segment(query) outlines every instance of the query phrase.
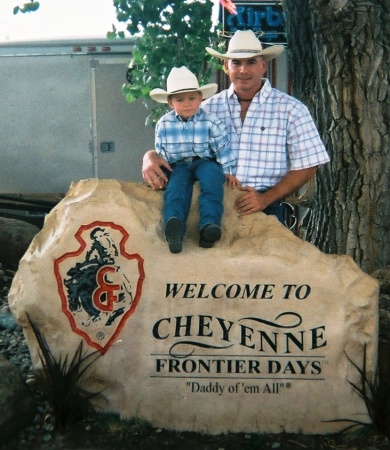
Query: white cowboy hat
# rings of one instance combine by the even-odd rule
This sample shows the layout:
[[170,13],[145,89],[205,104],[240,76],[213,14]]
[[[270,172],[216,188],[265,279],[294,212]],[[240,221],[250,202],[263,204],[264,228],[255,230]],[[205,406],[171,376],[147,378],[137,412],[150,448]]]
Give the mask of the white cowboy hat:
[[280,55],[284,50],[283,45],[274,45],[267,48],[263,49],[261,44],[255,33],[251,30],[244,30],[246,31],[237,30],[230,40],[226,54],[222,54],[206,46],[206,51],[213,56],[224,60],[233,59],[244,59],[256,56],[262,56],[267,60],[273,59]]
[[167,80],[167,91],[157,88],[150,91],[150,97],[154,100],[161,103],[168,103],[168,95],[179,94],[177,93],[196,91],[201,93],[203,99],[210,97],[216,93],[218,86],[216,83],[208,84],[200,87],[197,78],[190,70],[183,66],[179,68],[173,68],[169,74]]

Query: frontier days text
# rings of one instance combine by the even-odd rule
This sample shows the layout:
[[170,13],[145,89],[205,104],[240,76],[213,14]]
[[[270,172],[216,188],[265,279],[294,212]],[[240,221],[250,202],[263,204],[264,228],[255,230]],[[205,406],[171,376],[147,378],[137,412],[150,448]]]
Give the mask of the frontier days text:
[[[234,321],[224,318],[206,314],[188,315],[161,318],[153,324],[152,334],[155,340],[168,344],[167,354],[155,354],[155,376],[161,376],[216,375],[247,375],[254,376],[261,374],[304,376],[317,376],[321,374],[325,356],[318,354],[318,350],[327,346],[325,325],[304,326],[302,316],[298,313],[290,310],[281,312],[274,317],[263,316],[256,313]],[[203,298],[220,299],[242,298],[272,300],[274,292],[275,284],[238,285],[216,284],[212,286],[194,283],[183,284],[175,283],[166,285],[166,297],[173,299]],[[312,291],[309,285],[284,284],[282,300],[306,300]],[[195,354],[201,348],[201,353]],[[251,355],[245,354],[251,350]]]

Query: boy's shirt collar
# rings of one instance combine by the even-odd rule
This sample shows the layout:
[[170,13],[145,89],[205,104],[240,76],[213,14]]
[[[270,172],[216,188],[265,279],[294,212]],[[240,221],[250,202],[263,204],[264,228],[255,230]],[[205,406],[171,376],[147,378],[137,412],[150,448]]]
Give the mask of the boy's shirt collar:
[[177,120],[185,123],[191,121],[196,121],[199,116],[201,115],[202,110],[200,107],[197,112],[192,116],[187,119],[188,120],[183,120],[181,116],[176,113],[176,111],[173,111]]

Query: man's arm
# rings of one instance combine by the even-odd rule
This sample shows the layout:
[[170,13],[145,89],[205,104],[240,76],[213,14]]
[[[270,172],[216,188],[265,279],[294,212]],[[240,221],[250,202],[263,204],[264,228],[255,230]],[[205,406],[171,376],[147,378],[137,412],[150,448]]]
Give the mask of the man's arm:
[[235,207],[237,212],[241,215],[247,215],[255,212],[262,211],[273,202],[283,199],[297,190],[312,179],[314,178],[317,167],[313,167],[299,170],[291,170],[284,176],[280,182],[263,193],[257,192],[254,188],[246,186],[239,188],[246,193],[244,193],[236,200]]
[[142,175],[144,180],[153,190],[163,189],[167,183],[168,179],[161,168],[163,167],[169,171],[172,171],[171,167],[168,162],[159,156],[155,150],[150,150],[143,156]]

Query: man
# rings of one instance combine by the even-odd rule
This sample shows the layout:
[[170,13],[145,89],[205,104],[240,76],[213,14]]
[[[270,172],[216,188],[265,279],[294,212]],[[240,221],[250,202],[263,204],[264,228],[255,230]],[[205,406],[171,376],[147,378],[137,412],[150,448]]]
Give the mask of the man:
[[[284,46],[274,46],[264,49],[253,31],[237,31],[231,38],[226,55],[206,47],[208,53],[224,61],[224,68],[231,81],[231,87],[203,102],[202,106],[205,110],[218,116],[227,125],[234,154],[237,161],[237,168],[234,174],[239,181],[234,187],[239,189],[244,193],[236,200],[235,207],[239,215],[246,215],[261,211],[275,216],[284,224],[284,212],[283,199],[297,190],[314,177],[318,166],[328,162],[329,158],[308,109],[296,99],[271,87],[265,76],[268,61],[280,55]],[[161,168],[171,170],[169,164],[159,159],[153,150],[144,155],[143,171],[144,180],[154,189],[162,189],[168,180]]]

